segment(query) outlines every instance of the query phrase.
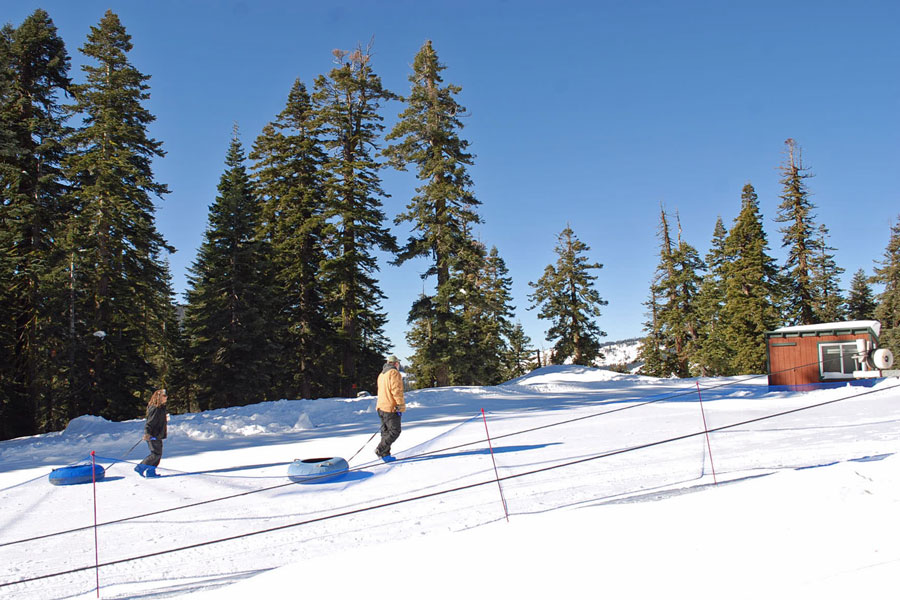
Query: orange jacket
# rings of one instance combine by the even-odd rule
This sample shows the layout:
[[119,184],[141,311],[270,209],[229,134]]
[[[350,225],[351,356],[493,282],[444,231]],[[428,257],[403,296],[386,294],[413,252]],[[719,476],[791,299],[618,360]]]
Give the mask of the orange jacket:
[[406,409],[404,397],[402,376],[398,370],[391,365],[386,365],[383,371],[379,376],[377,381],[378,393],[376,408],[385,412],[402,412]]

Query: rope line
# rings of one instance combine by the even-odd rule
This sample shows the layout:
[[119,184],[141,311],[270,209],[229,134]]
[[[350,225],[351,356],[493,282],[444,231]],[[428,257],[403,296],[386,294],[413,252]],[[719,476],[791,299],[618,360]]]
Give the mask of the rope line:
[[0,583],[0,588],[81,572],[96,568],[116,565],[235,540],[242,539],[380,509],[467,490],[504,481],[516,479],[619,455],[688,439],[710,433],[717,432],[826,406],[872,394],[900,388],[900,384],[874,390],[870,390],[856,394],[746,420],[714,428],[616,450],[518,473],[506,475],[497,479],[492,479],[369,506],[312,518],[301,521],[197,543],[179,547],[106,562],[33,577],[11,582]]
[[[245,491],[222,497],[218,497],[183,505],[99,523],[96,527],[101,527],[125,522],[195,507],[277,489],[297,485],[292,481],[262,488]],[[43,535],[0,543],[0,547],[35,541],[48,538],[93,529],[93,524],[76,528],[44,534]],[[348,469],[347,474],[374,466],[389,466],[381,461],[374,461]],[[304,482],[313,482],[333,477],[333,473],[307,477]],[[479,416],[476,415],[467,419],[452,429],[454,430]],[[429,454],[424,453],[408,457],[404,461]],[[445,433],[435,436],[432,440],[442,437]],[[288,476],[282,476],[278,479],[282,479]]]
[[[495,436],[494,441],[593,418],[617,413],[680,397],[692,395],[696,392],[692,389],[664,394],[660,397],[618,408],[555,422],[548,424]],[[295,482],[288,482],[197,502],[99,523],[98,527],[130,521],[227,500],[295,485]],[[34,541],[81,531],[92,528],[92,525],[76,528],[0,543],[1,547]],[[477,439],[472,441],[421,453],[401,459],[406,460],[417,459],[487,442],[487,439]],[[728,381],[703,387],[706,391],[739,385],[751,380],[769,376],[765,374],[747,376],[735,381]],[[385,466],[382,461],[372,461],[348,469],[347,473],[353,473],[374,466]],[[818,361],[778,371],[783,372],[818,364]],[[604,402],[600,405],[628,402],[627,399]],[[476,415],[463,421],[460,425],[479,417]],[[277,476],[280,479],[287,476]],[[313,481],[319,478],[309,478]],[[440,434],[435,439],[444,435]]]
[[[265,492],[294,485],[294,482],[288,482],[201,501],[99,523],[98,527],[130,521],[195,507],[248,495]],[[493,439],[502,439],[591,418],[614,413],[669,399],[670,395],[661,398],[612,410],[588,415],[497,436]],[[48,533],[43,535],[0,543],[0,547],[29,542],[91,529],[91,525]],[[401,460],[416,459],[450,451],[482,443],[487,439],[477,439],[472,441],[425,452],[407,457]],[[375,466],[381,466],[385,464],[381,461],[371,461],[348,469],[347,473],[351,473]],[[476,415],[462,423],[470,421],[478,416]],[[83,461],[79,461],[71,464],[76,465]],[[674,397],[682,395],[679,391]]]

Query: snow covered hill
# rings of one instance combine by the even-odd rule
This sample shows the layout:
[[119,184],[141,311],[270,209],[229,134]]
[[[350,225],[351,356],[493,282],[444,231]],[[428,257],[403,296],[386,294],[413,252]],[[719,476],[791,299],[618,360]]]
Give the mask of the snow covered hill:
[[[171,417],[159,479],[143,480],[131,468],[147,451],[143,445],[126,454],[140,436],[142,421],[114,423],[90,415],[75,420],[63,431],[0,443],[0,598],[95,598],[98,580],[101,598],[225,598],[310,596],[471,597],[543,598],[549,596],[635,598],[688,595],[693,598],[894,598],[900,568],[900,381],[893,377],[869,387],[848,386],[812,392],[769,391],[764,377],[664,380],[580,367],[547,367],[498,387],[411,391],[393,464],[376,460],[373,453],[378,425],[373,398],[282,401]],[[315,484],[293,484],[285,477],[291,460],[331,456],[348,458],[352,470],[342,478]],[[92,450],[108,471],[98,485],[51,486],[46,478],[51,469],[90,457]]]
[[633,372],[641,365],[638,362],[638,352],[642,338],[630,338],[632,339],[622,340],[611,342],[601,345],[600,350],[605,357],[597,362],[597,367],[613,367],[624,366],[629,372]]
[[[614,370],[620,372],[636,373],[643,363],[637,359],[642,338],[631,338],[629,339],[608,342],[601,344],[600,349],[601,357],[595,361],[594,366],[601,368]],[[547,364],[552,360],[553,350],[545,350],[540,354],[542,363]],[[566,361],[571,364],[571,357]]]

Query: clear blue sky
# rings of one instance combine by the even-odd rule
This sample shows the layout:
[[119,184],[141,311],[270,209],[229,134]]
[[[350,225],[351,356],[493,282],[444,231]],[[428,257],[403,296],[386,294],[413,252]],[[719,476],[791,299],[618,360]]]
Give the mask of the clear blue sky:
[[[871,275],[874,261],[882,259],[891,227],[900,213],[900,2],[888,1],[567,1],[295,1],[1,0],[3,21],[17,25],[38,6],[49,11],[73,59],[72,78],[82,82],[80,46],[108,7],[116,11],[134,42],[131,64],[152,78],[148,108],[157,118],[149,133],[163,143],[168,156],[154,163],[156,178],[172,190],[158,205],[157,228],[178,251],[170,259],[178,299],[186,288],[186,268],[196,259],[235,121],[248,151],[264,125],[282,109],[294,78],[308,83],[332,68],[331,51],[374,41],[374,67],[388,89],[405,95],[413,56],[429,38],[444,65],[444,80],[463,87],[458,99],[469,110],[462,133],[476,157],[471,173],[484,221],[477,234],[489,247],[495,244],[510,270],[517,314],[535,345],[544,348],[547,323],[539,321],[526,298],[546,265],[554,262],[556,237],[568,223],[591,250],[589,258],[604,265],[595,284],[607,304],[598,323],[611,341],[641,335],[649,283],[658,262],[659,205],[680,215],[684,238],[705,256],[718,215],[729,229],[739,210],[742,185],[750,181],[759,193],[771,254],[783,263],[780,227],[775,221],[786,138],[795,138],[814,177],[808,181],[819,223],[827,225],[846,284],[859,267]],[[404,338],[408,308],[423,288],[424,263],[392,267],[384,259],[380,276],[390,322],[386,332],[402,359],[410,355]],[[403,209],[416,183],[413,174],[384,171],[385,211],[391,221]],[[388,129],[403,106],[393,102],[383,112]],[[410,232],[406,224],[393,228],[401,242]]]

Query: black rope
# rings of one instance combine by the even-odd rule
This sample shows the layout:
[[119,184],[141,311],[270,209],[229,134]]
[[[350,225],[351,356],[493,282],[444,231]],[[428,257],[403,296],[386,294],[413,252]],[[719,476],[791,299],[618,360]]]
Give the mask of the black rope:
[[118,462],[124,462],[128,455],[144,440],[143,435],[120,459],[114,459],[112,464],[106,469],[107,471]]
[[[99,523],[95,526],[101,527],[158,515],[240,497],[291,486],[296,485],[293,481],[257,489],[245,491],[222,497],[218,497],[206,500],[141,514]],[[0,543],[0,547],[35,541],[52,537],[93,529],[95,525],[88,525],[80,527],[7,542]],[[347,470],[347,474],[366,468],[385,465],[382,461],[374,461]],[[334,473],[312,476],[304,479],[304,483],[313,483],[317,481],[333,477]],[[428,454],[412,456],[408,458],[417,458]],[[464,423],[476,417],[472,417],[462,422]]]
[[597,455],[530,471],[501,478],[501,480],[512,479],[527,475],[531,475],[559,468],[566,467],[599,459],[609,457],[679,441],[707,434],[713,433],[775,418],[791,414],[822,407],[855,398],[892,389],[900,388],[900,384],[874,390],[870,390],[853,395],[780,412],[697,432],[631,447],[612,451]]
[[[696,387],[664,395],[658,398],[606,411],[591,414],[496,436],[494,439],[502,439],[549,428],[638,408],[659,402],[671,400],[678,397],[695,395]],[[118,519],[97,524],[100,527],[167,513],[272,490],[294,485],[293,481],[229,495]],[[92,529],[93,524],[76,528],[49,533],[38,536],[0,543],[0,547],[35,541],[61,535]],[[417,459],[486,442],[484,438],[422,453],[401,460]],[[769,376],[767,375],[751,375],[737,381],[728,381],[700,388],[704,390],[711,390],[738,385],[754,379]],[[348,469],[347,473],[351,473],[374,466],[382,466],[382,461],[372,461]],[[818,361],[805,365],[801,365],[780,371],[779,373],[818,364]],[[601,403],[606,404],[628,402],[627,398]],[[476,418],[472,417],[463,422]],[[328,477],[332,475],[321,476]]]
[[533,475],[614,456],[680,441],[709,433],[713,433],[829,405],[875,393],[900,388],[900,384],[891,386],[784,411],[706,430],[608,452],[536,469],[492,479],[369,506],[313,518],[302,521],[188,545],[141,555],[24,579],[12,582],[0,583],[0,588],[18,584],[26,583],[134,561],[250,537],[357,514],[467,490],[482,486]]
[[379,432],[381,430],[376,430],[368,440],[361,446],[357,452],[352,455],[347,461],[348,464],[370,443]]
[[[121,518],[96,524],[101,527],[158,515],[240,497],[273,490],[294,485],[294,482],[288,482],[197,502]],[[673,396],[665,396],[661,398],[612,410],[566,420],[515,432],[499,435],[493,439],[501,439],[553,427],[646,405],[680,396],[681,391]],[[93,529],[93,524],[80,527],[44,534],[37,536],[0,543],[0,547],[35,541],[52,537]],[[434,450],[401,459],[408,461],[463,448],[485,442],[486,438]],[[374,466],[380,466],[385,463],[379,461],[371,461],[349,469],[346,473],[351,473]],[[620,400],[616,402],[624,402],[627,400]],[[327,477],[331,474],[319,477]]]

